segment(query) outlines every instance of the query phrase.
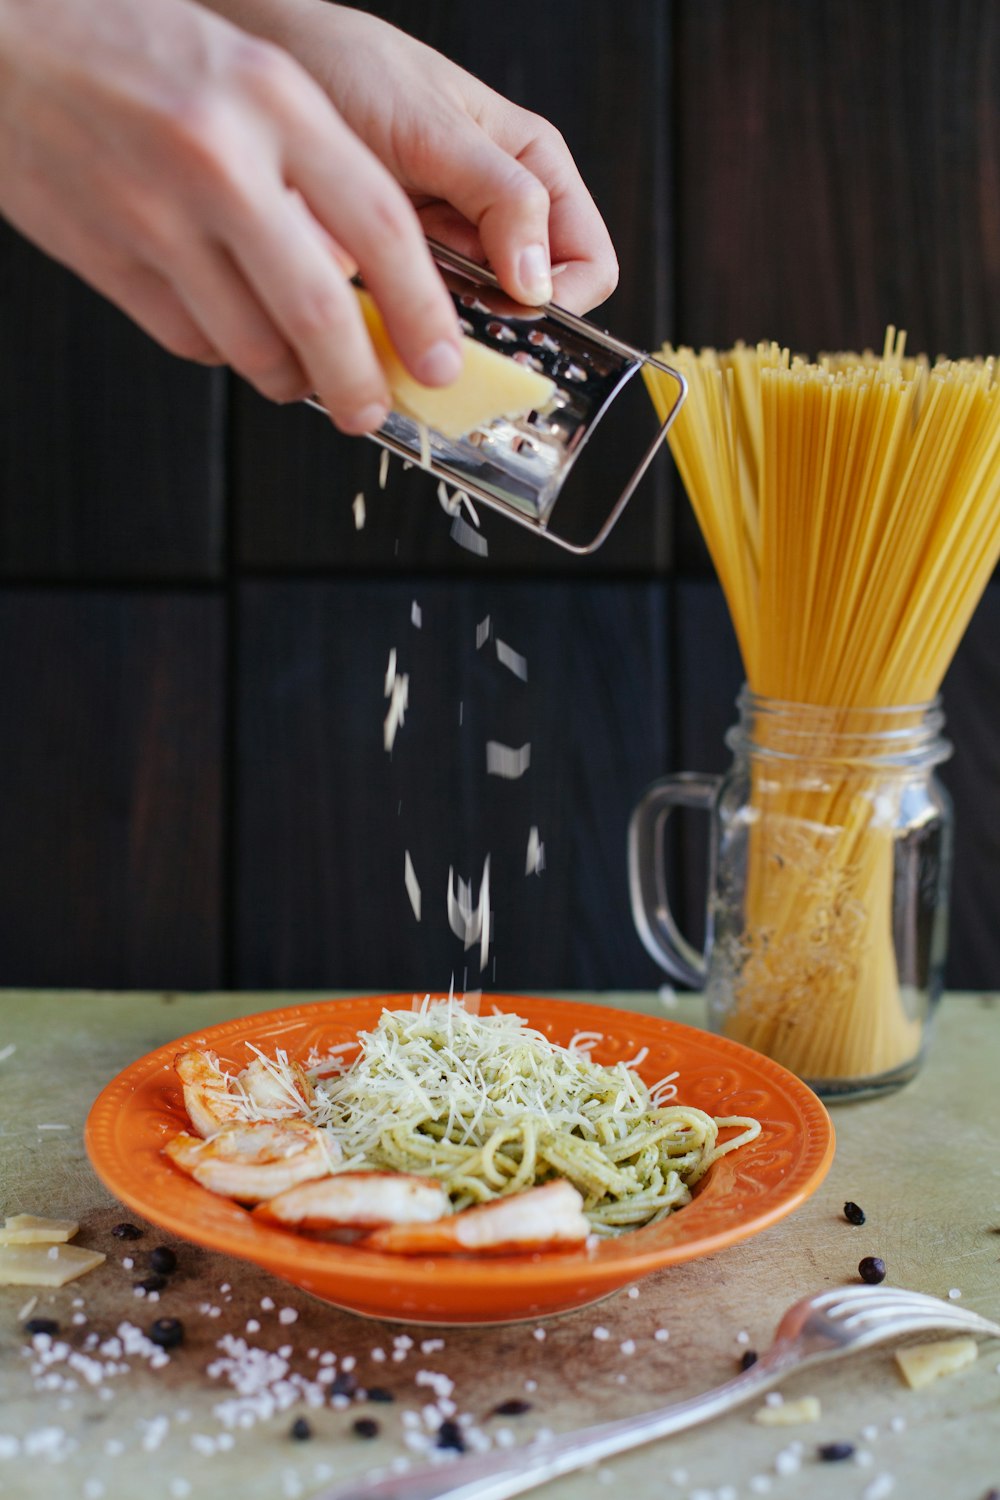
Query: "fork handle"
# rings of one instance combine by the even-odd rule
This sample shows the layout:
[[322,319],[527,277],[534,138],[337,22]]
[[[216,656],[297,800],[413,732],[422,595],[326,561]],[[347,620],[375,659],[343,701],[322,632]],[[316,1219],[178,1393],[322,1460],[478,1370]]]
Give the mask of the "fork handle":
[[316,1500],[506,1500],[556,1478],[712,1418],[739,1405],[775,1384],[796,1360],[780,1348],[769,1350],[748,1370],[712,1390],[655,1411],[562,1435],[535,1446],[504,1450],[370,1481],[361,1478],[322,1493]]

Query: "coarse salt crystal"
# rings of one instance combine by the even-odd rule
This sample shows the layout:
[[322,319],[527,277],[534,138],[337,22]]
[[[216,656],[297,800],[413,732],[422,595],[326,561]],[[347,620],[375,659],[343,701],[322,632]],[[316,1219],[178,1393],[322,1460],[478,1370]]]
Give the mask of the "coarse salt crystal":
[[279,1312],[279,1323],[288,1325],[297,1321],[299,1316],[298,1311],[292,1307],[284,1307]]
[[620,1345],[620,1349],[621,1353],[627,1356],[634,1354],[636,1347],[634,1340],[630,1339],[625,1339]]
[[105,1485],[101,1479],[94,1477],[89,1477],[84,1481],[81,1492],[83,1500],[101,1500],[105,1492]]
[[168,1486],[168,1490],[172,1500],[185,1500],[191,1493],[191,1483],[182,1477],[178,1476],[171,1479]]
[[524,1385],[525,1392],[531,1393],[536,1391],[538,1387],[537,1382],[535,1379],[530,1378],[525,1380]]
[[669,1338],[669,1331],[665,1328],[658,1328],[654,1334],[654,1340],[658,1342],[666,1342]]
[[765,1475],[754,1475],[749,1481],[749,1487],[754,1493],[761,1494],[769,1492],[771,1488],[771,1481],[769,1477]]
[[600,1341],[606,1341],[610,1339],[610,1332],[606,1327],[598,1326],[593,1329],[593,1339]]
[[440,1351],[445,1348],[445,1342],[443,1339],[434,1338],[422,1340],[420,1347],[422,1353],[428,1354]]
[[350,1372],[356,1367],[356,1358],[352,1355],[348,1355],[341,1360],[341,1368],[343,1371]]
[[961,1289],[957,1288],[951,1288],[948,1292],[949,1299],[954,1300],[960,1299],[962,1295]]
[[871,1442],[878,1438],[878,1427],[870,1424],[865,1426],[861,1430],[861,1435],[866,1441]]
[[630,1299],[636,1299],[640,1296],[639,1288],[634,1286],[629,1288],[627,1294]]
[[779,1452],[775,1459],[775,1471],[780,1475],[786,1476],[798,1472],[801,1466],[801,1460],[798,1454],[787,1449]]
[[736,1335],[736,1342],[741,1345],[747,1345],[750,1341],[750,1336],[747,1330],[739,1330]]
[[886,1472],[876,1477],[865,1489],[862,1493],[862,1500],[885,1500],[895,1487],[895,1478]]
[[857,1466],[865,1468],[870,1467],[874,1462],[874,1456],[869,1450],[860,1449],[855,1452],[854,1458],[854,1462]]
[[896,1433],[904,1431],[907,1425],[906,1420],[903,1416],[897,1414],[890,1418],[889,1424],[890,1430]]
[[538,1327],[533,1330],[533,1337],[540,1342],[546,1340],[546,1329]]
[[246,1333],[255,1333],[259,1331],[261,1327],[260,1321],[251,1318],[246,1321],[245,1328]]
[[772,1407],[776,1407],[782,1405],[784,1400],[782,1393],[778,1391],[771,1391],[765,1398],[765,1405]]
[[263,1310],[268,1311],[273,1310],[275,1306],[273,1299],[269,1296],[263,1296],[260,1301],[260,1306]]
[[18,1438],[10,1434],[4,1434],[0,1433],[0,1459],[11,1459],[17,1456],[20,1451],[20,1442]]
[[386,1351],[380,1347],[376,1347],[371,1350],[370,1356],[373,1361],[377,1363],[385,1362],[386,1356]]
[[134,1259],[128,1255],[122,1258],[121,1265],[127,1270],[131,1270],[134,1265]]

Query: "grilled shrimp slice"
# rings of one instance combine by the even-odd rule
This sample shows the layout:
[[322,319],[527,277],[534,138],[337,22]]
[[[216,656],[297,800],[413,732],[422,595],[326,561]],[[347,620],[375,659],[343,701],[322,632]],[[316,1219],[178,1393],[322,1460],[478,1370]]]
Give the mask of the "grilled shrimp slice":
[[340,1155],[337,1145],[319,1128],[301,1120],[275,1121],[242,1121],[225,1125],[207,1140],[183,1133],[168,1142],[163,1151],[182,1169],[210,1191],[248,1203],[264,1201],[304,1181],[325,1176],[334,1170]]
[[254,1105],[272,1119],[288,1118],[304,1114],[314,1101],[315,1093],[312,1083],[302,1066],[293,1060],[284,1061],[280,1069],[258,1055],[238,1076],[238,1084]]
[[303,1115],[314,1098],[314,1090],[307,1075],[298,1063],[289,1060],[280,1068],[257,1056],[236,1078],[224,1072],[214,1052],[195,1049],[178,1055],[174,1065],[183,1085],[184,1101],[193,1128],[201,1137],[209,1137],[226,1125],[249,1120],[257,1110],[271,1120]]
[[223,1070],[215,1053],[209,1051],[191,1050],[176,1056],[174,1064],[175,1070],[183,1085],[184,1104],[193,1128],[199,1136],[208,1137],[227,1125],[247,1120],[246,1102],[233,1088],[233,1080]]
[[583,1213],[581,1195],[569,1182],[560,1179],[544,1185],[486,1203],[428,1224],[393,1225],[374,1231],[365,1241],[366,1248],[405,1254],[481,1252],[512,1253],[567,1248],[585,1242],[591,1228]]
[[432,1221],[450,1213],[450,1199],[437,1181],[419,1175],[387,1172],[344,1172],[291,1188],[253,1210],[256,1218],[298,1229],[358,1228]]

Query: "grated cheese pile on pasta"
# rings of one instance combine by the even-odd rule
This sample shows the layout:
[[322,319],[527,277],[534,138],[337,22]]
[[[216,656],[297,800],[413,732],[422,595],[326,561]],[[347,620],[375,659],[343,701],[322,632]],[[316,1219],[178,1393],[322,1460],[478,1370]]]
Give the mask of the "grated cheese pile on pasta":
[[[413,1011],[384,1011],[376,1028],[360,1034],[360,1055],[329,1078],[330,1060],[311,1059],[317,1095],[309,1117],[333,1135],[344,1154],[340,1170],[372,1169],[419,1173],[435,1178],[446,1188],[455,1211],[562,1177],[579,1189],[594,1233],[608,1235],[650,1223],[691,1201],[691,1190],[717,1158],[757,1137],[760,1123],[745,1117],[718,1118],[680,1103],[657,1107],[657,1094],[622,1062],[608,1068],[592,1062],[584,1045],[561,1047],[509,1012],[475,1016],[456,1000],[428,1000]],[[722,1127],[738,1127],[740,1132],[720,1145]]]

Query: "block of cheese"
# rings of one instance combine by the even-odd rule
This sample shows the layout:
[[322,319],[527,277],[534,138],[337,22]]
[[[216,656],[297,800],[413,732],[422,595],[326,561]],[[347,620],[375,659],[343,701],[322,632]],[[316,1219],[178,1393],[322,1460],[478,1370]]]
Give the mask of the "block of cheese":
[[978,1354],[978,1346],[974,1339],[966,1337],[911,1346],[894,1351],[896,1362],[907,1384],[914,1389],[923,1388],[939,1377],[954,1373],[975,1361]]
[[105,1254],[55,1242],[50,1245],[38,1244],[0,1245],[0,1285],[18,1285],[60,1287],[102,1264],[106,1258]]
[[549,378],[503,354],[466,337],[462,339],[463,369],[457,380],[447,387],[430,387],[420,384],[406,369],[391,342],[378,309],[369,294],[359,289],[357,293],[371,340],[387,378],[395,410],[454,440],[503,416],[513,420],[545,407],[555,392],[555,384]]
[[0,1229],[0,1245],[63,1242],[70,1240],[78,1231],[79,1224],[75,1221],[48,1218],[27,1214],[7,1215],[4,1225]]
[[807,1396],[796,1400],[782,1403],[778,1405],[764,1405],[753,1414],[753,1420],[760,1425],[771,1427],[799,1425],[817,1421],[822,1413],[819,1399],[813,1396]]

